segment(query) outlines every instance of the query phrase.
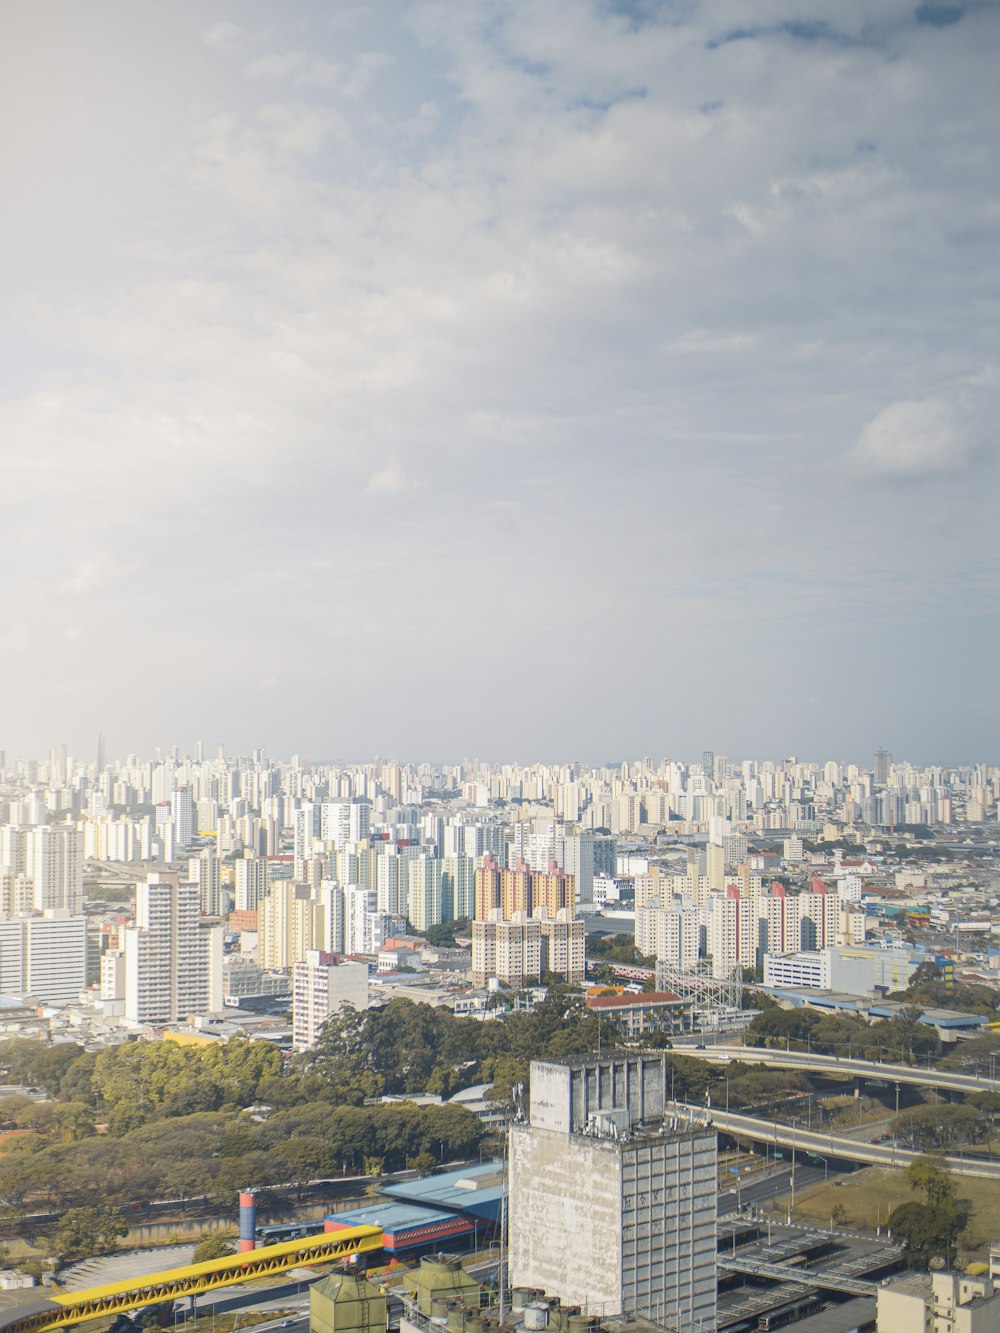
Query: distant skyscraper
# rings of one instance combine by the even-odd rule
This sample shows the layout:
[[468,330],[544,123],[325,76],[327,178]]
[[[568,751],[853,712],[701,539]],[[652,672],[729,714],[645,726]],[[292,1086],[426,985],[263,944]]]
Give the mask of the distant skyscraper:
[[880,747],[874,754],[874,780],[877,785],[884,786],[888,783],[892,761],[892,753]]
[[193,844],[195,829],[195,809],[191,789],[186,786],[177,788],[171,795],[171,817],[174,827],[174,837],[175,847],[186,848]]

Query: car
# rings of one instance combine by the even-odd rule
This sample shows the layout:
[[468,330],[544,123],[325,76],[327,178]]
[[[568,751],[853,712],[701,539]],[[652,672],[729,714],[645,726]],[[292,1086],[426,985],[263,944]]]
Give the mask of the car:
[[881,1136],[877,1136],[870,1139],[869,1142],[872,1144],[878,1144],[882,1141]]

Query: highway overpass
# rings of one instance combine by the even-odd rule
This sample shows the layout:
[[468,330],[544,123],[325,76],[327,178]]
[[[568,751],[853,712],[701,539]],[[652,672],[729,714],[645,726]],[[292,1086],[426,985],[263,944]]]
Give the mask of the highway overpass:
[[[849,1161],[861,1164],[904,1168],[918,1158],[926,1155],[888,1144],[873,1144],[824,1132],[817,1132],[733,1112],[676,1102],[671,1104],[677,1115],[747,1142],[805,1153],[813,1153],[822,1160]],[[940,1160],[954,1175],[959,1176],[1000,1180],[1000,1161],[988,1161],[960,1156],[940,1157],[935,1153],[935,1160]]]
[[1000,1091],[1000,1080],[927,1068],[894,1064],[808,1052],[728,1045],[682,1046],[675,1042],[673,1049],[676,1054],[684,1054],[715,1063],[726,1063],[736,1060],[746,1063],[769,1065],[775,1067],[801,1069],[805,1072],[857,1077],[869,1080],[932,1087],[936,1089],[963,1092]]

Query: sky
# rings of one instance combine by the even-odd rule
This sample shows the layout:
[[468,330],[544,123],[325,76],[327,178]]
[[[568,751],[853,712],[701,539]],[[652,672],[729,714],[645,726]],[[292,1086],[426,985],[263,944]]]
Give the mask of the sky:
[[1000,140],[996,76],[1000,6],[859,0],[414,0],[221,0],[8,0],[0,45],[3,207],[0,211],[0,673],[6,753],[41,754],[60,742],[87,756],[105,732],[110,756],[180,744],[325,758],[608,760],[643,754],[867,759],[878,745],[918,762],[1000,761],[997,697]]

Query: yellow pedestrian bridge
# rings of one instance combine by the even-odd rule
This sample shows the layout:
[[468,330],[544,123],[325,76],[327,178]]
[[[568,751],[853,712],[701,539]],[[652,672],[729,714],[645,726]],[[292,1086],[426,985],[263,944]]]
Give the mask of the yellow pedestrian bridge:
[[41,1333],[167,1301],[196,1296],[229,1285],[272,1277],[298,1267],[342,1261],[356,1255],[383,1249],[383,1233],[379,1227],[359,1226],[281,1243],[214,1260],[183,1266],[136,1278],[78,1291],[8,1303],[0,1307],[0,1330],[4,1333]]

